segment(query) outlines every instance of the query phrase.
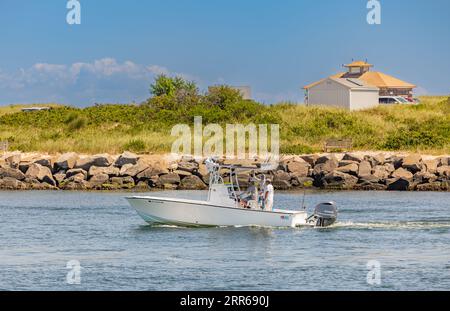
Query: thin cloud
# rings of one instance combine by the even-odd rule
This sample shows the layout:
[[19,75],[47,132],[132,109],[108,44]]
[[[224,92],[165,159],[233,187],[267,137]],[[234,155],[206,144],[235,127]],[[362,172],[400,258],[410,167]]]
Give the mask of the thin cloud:
[[68,65],[45,63],[38,63],[26,69],[21,69],[10,74],[0,70],[0,104],[45,102],[56,101],[61,103],[79,106],[86,106],[98,102],[128,103],[134,101],[142,101],[149,97],[149,85],[157,75],[162,74],[174,76],[181,76],[191,80],[195,80],[192,76],[182,73],[173,72],[163,66],[155,65],[142,65],[129,61],[119,62],[113,58],[104,58],[90,62],[79,62]]

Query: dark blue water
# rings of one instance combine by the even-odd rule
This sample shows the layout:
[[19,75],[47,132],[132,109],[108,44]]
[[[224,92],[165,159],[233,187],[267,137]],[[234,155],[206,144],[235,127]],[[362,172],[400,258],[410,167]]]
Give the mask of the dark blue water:
[[[450,290],[450,193],[323,192],[309,194],[306,201],[310,207],[322,201],[335,200],[340,208],[340,219],[337,225],[329,229],[212,228],[207,229],[153,228],[145,224],[127,204],[123,197],[129,194],[121,193],[21,192],[0,192],[0,290]],[[301,204],[302,193],[281,193],[276,196],[276,206],[298,209]],[[80,285],[67,284],[67,261],[77,260],[81,263]],[[380,265],[380,285],[367,283],[368,261],[377,261]],[[196,199],[205,196],[204,192],[151,193]]]

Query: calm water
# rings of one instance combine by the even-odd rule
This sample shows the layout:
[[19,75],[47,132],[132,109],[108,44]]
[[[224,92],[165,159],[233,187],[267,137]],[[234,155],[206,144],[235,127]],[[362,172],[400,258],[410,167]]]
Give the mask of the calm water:
[[[150,228],[134,213],[123,198],[128,194],[111,193],[28,192],[0,192],[0,290],[450,290],[450,193],[333,192],[309,194],[306,202],[311,206],[321,201],[334,200],[340,207],[340,221],[335,227],[328,229],[310,229],[220,228],[210,229]],[[82,265],[80,285],[70,285],[66,283],[67,261],[78,260]],[[302,193],[281,193],[276,196],[276,204],[293,209],[299,209]],[[381,286],[372,286],[367,283],[367,262],[376,259],[381,265]],[[193,198],[203,198],[205,192],[172,192],[151,194]]]

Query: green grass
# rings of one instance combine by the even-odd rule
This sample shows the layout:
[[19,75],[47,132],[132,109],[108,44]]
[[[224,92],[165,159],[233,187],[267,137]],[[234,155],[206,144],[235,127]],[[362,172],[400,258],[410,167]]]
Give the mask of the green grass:
[[194,116],[201,115],[204,123],[233,123],[280,124],[281,134],[281,152],[286,153],[309,153],[321,151],[326,140],[330,138],[353,138],[355,150],[364,150],[409,151],[436,154],[450,154],[450,100],[446,97],[421,97],[422,103],[416,106],[384,106],[365,111],[353,112],[330,108],[307,107],[285,103],[269,106],[250,101],[241,101],[229,104],[224,108],[205,104],[201,102],[169,109],[156,108],[150,104],[136,105],[105,105],[79,109],[51,104],[54,110],[25,113],[20,111],[23,105],[0,107],[0,141],[8,140],[12,149],[27,152],[34,151],[51,153],[73,151],[83,153],[119,153],[126,150],[142,153],[160,153],[169,152],[174,138],[170,136],[171,127],[175,124],[182,123],[192,124]]
[[31,105],[27,104],[20,104],[4,106],[0,106],[0,116],[13,113],[20,112],[22,108],[33,107],[48,107],[57,108],[62,106],[57,104],[51,103],[47,103],[45,104],[37,104]]

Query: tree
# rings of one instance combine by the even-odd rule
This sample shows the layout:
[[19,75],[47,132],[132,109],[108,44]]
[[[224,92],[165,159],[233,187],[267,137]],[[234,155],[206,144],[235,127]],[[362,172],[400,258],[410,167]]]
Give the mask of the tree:
[[240,91],[225,85],[216,86],[210,87],[208,93],[206,94],[206,98],[209,103],[215,106],[217,106],[223,109],[230,104],[239,102],[243,100],[243,97]]
[[154,83],[150,85],[150,92],[153,96],[157,97],[161,96],[176,97],[179,93],[184,94],[190,94],[195,95],[198,93],[198,89],[194,81],[188,81],[180,77],[169,77],[163,74],[157,76]]

